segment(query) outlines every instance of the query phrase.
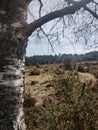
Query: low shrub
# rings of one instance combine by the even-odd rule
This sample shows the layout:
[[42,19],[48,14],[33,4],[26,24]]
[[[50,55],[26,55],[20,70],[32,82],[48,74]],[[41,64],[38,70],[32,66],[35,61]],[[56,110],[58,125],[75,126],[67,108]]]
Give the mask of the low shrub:
[[94,78],[98,78],[98,70],[93,71],[92,74],[96,77]]
[[88,67],[81,64],[79,66],[78,64],[77,70],[80,72],[89,72],[89,68]]
[[35,67],[33,67],[29,75],[31,76],[34,75],[40,75],[40,71],[39,68]]
[[69,130],[97,130],[98,126],[98,120],[97,116],[98,116],[97,110],[98,102],[98,84],[95,84],[94,89],[90,89],[91,84],[92,86],[92,81],[87,81],[83,83],[80,79],[78,73],[71,71],[65,75],[64,71],[63,71],[58,75],[56,72],[53,79],[53,87],[55,88],[56,94],[58,100],[58,104],[55,107],[56,112],[59,108],[59,111],[56,117],[57,117],[58,123],[60,128],[57,128],[57,130],[64,130],[62,129]]
[[38,83],[38,81],[31,81],[31,86],[32,86]]
[[24,97],[24,104],[23,104],[25,108],[27,108],[34,107],[36,102],[36,99],[34,98],[32,98],[30,94],[25,94]]

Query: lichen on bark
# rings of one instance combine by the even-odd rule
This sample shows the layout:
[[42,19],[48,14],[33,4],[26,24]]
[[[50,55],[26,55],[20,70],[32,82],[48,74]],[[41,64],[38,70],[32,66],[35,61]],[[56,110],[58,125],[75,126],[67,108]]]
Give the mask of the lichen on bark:
[[10,1],[8,5],[6,14],[0,14],[0,130],[25,130],[24,116],[23,109],[23,99],[22,95],[24,88],[24,82],[25,64],[25,57],[27,42],[22,29],[26,24],[26,13],[27,5],[28,4],[24,3],[24,7],[22,1],[26,2],[24,1],[26,0],[17,0],[15,1]]

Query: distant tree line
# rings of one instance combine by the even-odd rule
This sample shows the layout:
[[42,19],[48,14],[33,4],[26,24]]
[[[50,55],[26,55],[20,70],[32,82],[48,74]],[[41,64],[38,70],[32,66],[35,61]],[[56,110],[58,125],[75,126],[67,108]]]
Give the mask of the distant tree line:
[[42,55],[44,56],[40,55],[28,57],[26,57],[26,65],[28,66],[42,64],[50,64],[63,63],[65,59],[73,59],[78,62],[85,61],[87,61],[98,60],[98,51],[93,51],[95,52],[92,52],[84,54],[79,54],[81,55],[76,54],[72,55],[73,54],[64,54],[60,55],[62,54],[56,55],[52,56],[54,55]]

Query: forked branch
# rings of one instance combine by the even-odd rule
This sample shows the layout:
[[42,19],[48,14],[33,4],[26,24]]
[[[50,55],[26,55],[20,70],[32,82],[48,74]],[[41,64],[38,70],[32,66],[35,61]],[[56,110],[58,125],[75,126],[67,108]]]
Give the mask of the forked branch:
[[63,8],[63,9],[52,12],[42,17],[41,17],[30,24],[28,24],[25,28],[25,34],[27,37],[31,35],[33,31],[34,31],[39,27],[40,27],[44,24],[50,21],[59,17],[63,17],[65,15],[74,14],[75,12],[89,3],[93,1],[94,0],[82,0],[78,2],[76,2],[72,5],[68,7]]

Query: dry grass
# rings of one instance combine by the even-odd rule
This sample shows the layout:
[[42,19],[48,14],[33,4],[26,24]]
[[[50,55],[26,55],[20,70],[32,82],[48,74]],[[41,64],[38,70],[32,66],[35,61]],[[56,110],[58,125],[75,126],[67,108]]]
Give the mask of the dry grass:
[[[42,71],[42,67],[40,71],[42,72],[40,73],[42,74],[38,75],[34,76],[36,75],[32,76],[28,74],[31,73],[31,72],[33,68],[34,67],[29,67],[31,68],[27,68],[26,72],[25,87],[25,93],[30,93],[31,96],[37,100],[36,106],[37,105],[42,105],[43,101],[48,98],[53,98],[49,96],[52,95],[54,95],[54,91],[52,87],[47,88],[46,86],[47,86],[52,77],[51,74],[46,74],[48,73],[43,71],[45,70]],[[35,82],[37,83],[33,85],[30,83]],[[44,67],[43,69],[45,69]]]
[[93,74],[87,73],[79,73],[81,81],[83,82],[89,80],[96,81],[96,79]]
[[[43,118],[41,121],[43,120],[44,121],[45,119],[42,115],[44,115],[46,114],[46,118],[48,114],[48,116],[54,116],[52,115],[51,115],[51,111],[47,110],[48,109],[47,104],[53,105],[57,103],[57,98],[55,93],[55,89],[51,86],[51,82],[50,82],[53,77],[53,67],[54,69],[55,65],[50,65],[52,66],[46,65],[42,66],[39,67],[41,68],[37,68],[40,70],[40,75],[28,75],[35,69],[32,67],[30,67],[26,69],[26,73],[25,86],[25,93],[27,94],[25,100],[26,98],[24,106],[25,108],[25,112],[26,124],[28,124],[28,130],[32,130],[32,129],[36,130],[40,130],[41,129],[37,127],[41,127],[40,121],[40,118]],[[95,83],[96,79],[93,74],[87,73],[79,73],[79,77],[82,82],[88,81],[90,80],[94,81],[91,83]],[[65,74],[69,73],[69,71],[65,71]],[[60,65],[56,65],[57,67]],[[41,112],[42,116],[41,114],[40,116],[40,112]],[[30,97],[28,96],[29,94],[30,96]],[[44,109],[45,111],[45,112],[43,111]],[[55,113],[56,115],[58,114],[56,113]],[[45,130],[47,130],[46,129],[42,129]],[[53,120],[54,122],[54,119]],[[42,127],[43,128],[43,125]],[[31,127],[33,128],[30,128]]]
[[[53,76],[53,67],[54,69],[55,65],[42,65],[44,66],[40,66],[40,68],[38,68],[40,72],[40,75],[29,75],[35,67],[34,66],[26,68],[26,72],[25,87],[25,93],[27,93],[28,95],[28,92],[31,96],[37,100],[36,105],[42,105],[44,100],[48,98],[52,98],[53,100],[53,96],[54,98],[55,93],[49,82],[49,80],[50,82]],[[96,79],[93,74],[87,73],[79,73],[79,76],[82,82],[84,82],[88,80],[92,80],[94,83],[96,80]],[[33,81],[36,84],[32,84]],[[56,65],[56,67],[58,66],[60,65]],[[67,70],[66,73],[68,72]]]

